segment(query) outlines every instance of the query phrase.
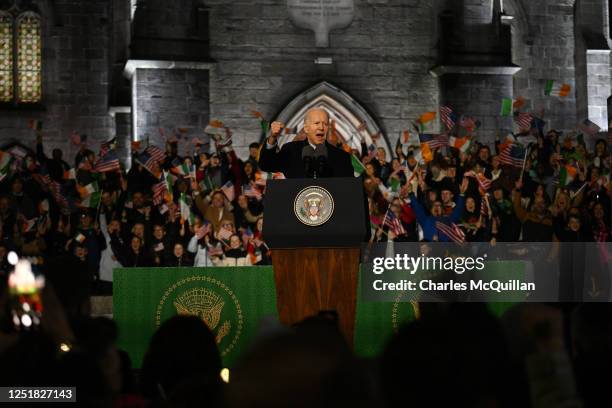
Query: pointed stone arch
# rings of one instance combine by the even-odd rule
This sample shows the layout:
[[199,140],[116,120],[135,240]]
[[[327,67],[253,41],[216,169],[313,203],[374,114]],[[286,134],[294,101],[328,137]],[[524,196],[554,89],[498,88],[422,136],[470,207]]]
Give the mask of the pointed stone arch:
[[[321,108],[327,111],[331,120],[335,120],[337,134],[353,149],[357,149],[361,154],[361,146],[363,142],[367,146],[374,144],[378,147],[383,147],[387,151],[388,157],[392,157],[392,150],[387,139],[374,119],[363,106],[347,93],[338,87],[324,81],[317,84],[296,96],[282,110],[275,120],[285,123],[287,128],[295,130],[290,134],[284,134],[279,141],[281,145],[294,139],[303,127],[304,117],[307,111],[313,108]],[[374,135],[382,135],[374,141]],[[365,128],[359,126],[365,122]]]

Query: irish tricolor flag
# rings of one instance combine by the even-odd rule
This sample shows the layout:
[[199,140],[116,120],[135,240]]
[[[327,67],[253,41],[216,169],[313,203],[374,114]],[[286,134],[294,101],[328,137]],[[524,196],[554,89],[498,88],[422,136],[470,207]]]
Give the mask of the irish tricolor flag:
[[568,96],[571,90],[571,86],[566,83],[561,83],[557,81],[551,80],[547,80],[546,84],[545,93],[547,96],[551,96],[564,97]]
[[449,139],[449,146],[453,147],[461,151],[461,152],[465,152],[469,149],[471,141],[469,137],[459,137],[451,136]]
[[186,221],[189,222],[190,225],[194,225],[195,217],[193,213],[191,211],[190,205],[188,204],[187,199],[185,193],[181,193],[180,197],[179,198],[179,205],[181,220],[182,223]]
[[417,120],[417,122],[420,126],[420,130],[422,133],[425,129],[428,123],[431,123],[436,117],[436,113],[437,112],[434,111],[430,112],[426,112],[421,115],[420,116]]
[[578,170],[577,168],[571,165],[568,164],[566,165],[560,169],[559,174],[559,185],[563,187],[564,187],[570,184],[576,177]]
[[195,167],[192,165],[191,167],[187,165],[187,164],[183,162],[171,168],[171,170],[174,174],[179,175],[185,177],[194,176],[195,171]]
[[267,180],[278,179],[285,179],[285,175],[281,172],[269,173],[267,172],[257,171],[255,175],[255,184],[263,186],[265,186],[267,182]]
[[95,181],[85,186],[77,185],[77,190],[79,193],[82,199],[83,199],[89,196],[94,193],[99,191],[98,185]]
[[101,196],[101,192],[97,183],[95,181],[85,186],[77,184],[76,188],[80,195],[81,199],[80,203],[78,205],[83,208],[96,208],[99,204]]

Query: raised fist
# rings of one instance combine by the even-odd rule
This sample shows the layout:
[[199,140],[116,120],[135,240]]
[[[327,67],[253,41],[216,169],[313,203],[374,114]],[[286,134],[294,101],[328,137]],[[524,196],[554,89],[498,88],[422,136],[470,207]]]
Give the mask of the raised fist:
[[271,136],[277,137],[285,126],[285,124],[281,122],[277,121],[273,121],[275,122],[272,122],[270,128],[271,132]]

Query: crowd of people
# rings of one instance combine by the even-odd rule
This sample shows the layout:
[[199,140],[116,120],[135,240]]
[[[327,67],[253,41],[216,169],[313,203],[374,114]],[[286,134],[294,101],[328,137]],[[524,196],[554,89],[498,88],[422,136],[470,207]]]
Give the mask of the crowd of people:
[[[263,201],[267,180],[283,176],[262,171],[258,164],[260,144],[251,143],[247,160],[240,160],[232,148],[230,129],[222,128],[225,137],[214,138],[216,150],[212,154],[195,145],[193,154],[179,156],[177,140],[167,140],[165,148],[132,144],[132,166],[126,171],[122,169],[116,156],[114,140],[101,144],[98,154],[82,143],[72,165],[65,161],[61,150],[55,148],[49,157],[43,144],[43,134],[38,132],[35,151],[18,156],[3,153],[0,172],[0,246],[1,270],[7,271],[6,254],[13,249],[36,265],[43,265],[51,259],[69,255],[84,262],[92,279],[107,287],[115,267],[188,266],[238,266],[271,264],[270,251],[262,235]],[[435,137],[419,145],[398,140],[392,159],[383,147],[361,145],[361,150],[351,149],[333,134],[328,140],[354,155],[355,175],[361,174],[368,201],[373,241],[480,241],[485,242],[610,241],[612,237],[610,222],[610,152],[606,139],[589,136],[565,135],[558,131],[534,129],[491,145],[474,140],[458,148]],[[423,153],[430,145],[432,150],[427,158]]]
[[[569,305],[565,310],[547,305],[528,303],[515,305],[499,319],[490,312],[483,303],[425,304],[419,319],[407,323],[391,336],[380,354],[372,358],[357,357],[339,330],[336,316],[329,312],[310,317],[288,328],[269,321],[262,325],[250,347],[230,370],[224,369],[214,334],[198,316],[174,316],[165,321],[152,337],[140,369],[134,371],[128,355],[117,345],[117,330],[113,321],[102,317],[90,318],[75,298],[59,296],[67,283],[57,280],[55,285],[46,287],[42,296],[45,309],[40,330],[17,334],[0,330],[0,383],[4,386],[72,386],[76,395],[76,406],[128,408],[160,407],[175,408],[210,407],[313,407],[331,406],[372,407],[529,407],[534,408],[567,407],[599,408],[612,403],[606,386],[611,379],[609,367],[612,360],[612,332],[610,303]],[[5,293],[0,292],[0,321],[6,321]]]
[[52,260],[68,256],[81,260],[91,279],[96,281],[96,287],[108,288],[115,267],[226,266],[266,265],[270,263],[270,251],[262,237],[263,216],[262,199],[268,175],[257,171],[257,143],[251,144],[251,158],[241,161],[230,147],[220,148],[214,154],[195,152],[194,156],[178,157],[176,142],[168,142],[165,151],[153,146],[133,152],[131,168],[125,172],[119,165],[113,140],[103,144],[98,154],[82,144],[72,165],[64,161],[61,149],[54,149],[50,158],[46,154],[42,136],[38,134],[36,151],[6,160],[7,171],[0,183],[0,229],[2,236],[0,247],[4,273],[9,269],[5,256],[12,250],[42,268]]
[[[593,138],[590,151],[583,137],[571,135],[564,138],[560,132],[552,130],[544,134],[536,130],[496,143],[494,149],[488,144],[473,143],[466,149],[444,148],[434,151],[433,159],[424,165],[417,160],[417,152],[411,146],[406,150],[398,143],[394,157],[389,163],[384,149],[378,148],[375,156],[365,156],[361,158],[365,166],[365,187],[369,199],[371,220],[376,229],[376,240],[426,241],[509,242],[594,241],[605,242],[611,240],[610,219],[610,177],[611,157],[606,140]],[[461,231],[449,236],[436,227],[436,221],[458,226]],[[389,220],[396,218],[402,222],[392,229]]]

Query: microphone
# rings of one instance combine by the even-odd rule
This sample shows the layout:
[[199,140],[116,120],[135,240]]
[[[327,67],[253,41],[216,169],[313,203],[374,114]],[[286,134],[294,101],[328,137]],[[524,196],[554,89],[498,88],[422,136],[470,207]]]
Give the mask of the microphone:
[[315,151],[310,145],[307,145],[303,147],[302,152],[302,158],[306,177],[312,177],[313,168],[313,164]]
[[316,174],[321,178],[325,173],[326,163],[328,155],[328,151],[325,144],[317,145],[314,153],[314,157],[316,162]]

